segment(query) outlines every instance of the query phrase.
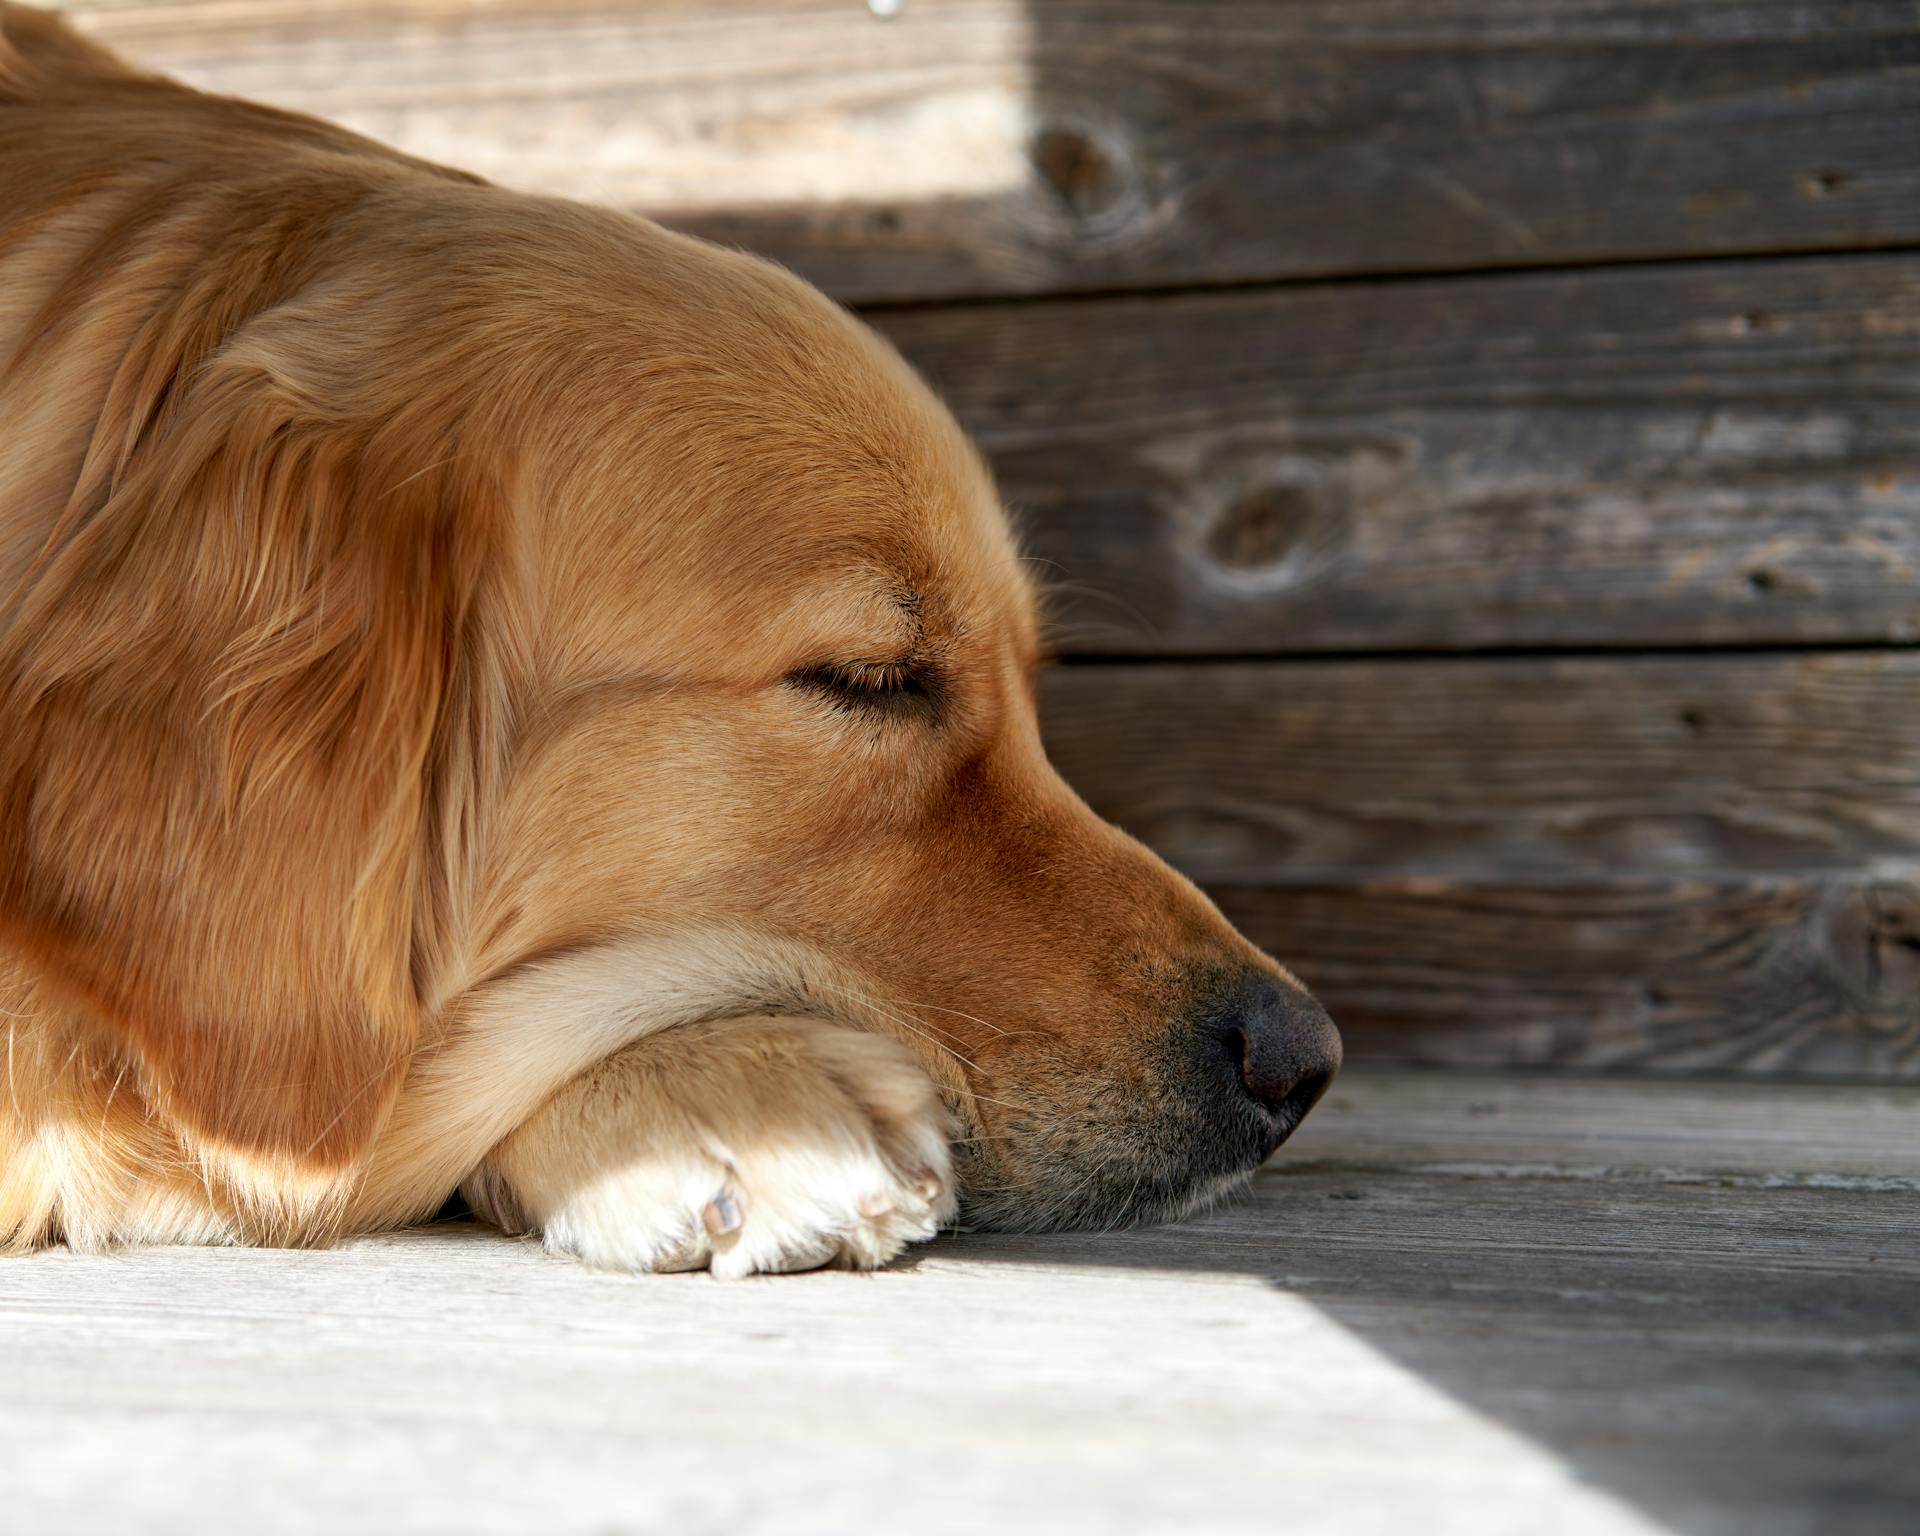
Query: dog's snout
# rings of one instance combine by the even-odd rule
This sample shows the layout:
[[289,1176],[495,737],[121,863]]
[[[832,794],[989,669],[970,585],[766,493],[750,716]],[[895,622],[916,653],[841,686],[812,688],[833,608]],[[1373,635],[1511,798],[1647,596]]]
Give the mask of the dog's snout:
[[1222,1037],[1242,1090],[1270,1117],[1274,1147],[1287,1138],[1326,1091],[1342,1063],[1341,1037],[1326,1012],[1306,991],[1281,985],[1259,975],[1242,982],[1218,1017]]

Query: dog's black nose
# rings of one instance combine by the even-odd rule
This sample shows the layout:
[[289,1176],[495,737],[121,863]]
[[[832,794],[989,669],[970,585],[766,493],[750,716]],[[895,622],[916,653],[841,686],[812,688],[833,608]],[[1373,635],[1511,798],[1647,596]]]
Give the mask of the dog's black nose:
[[1309,993],[1260,974],[1247,977],[1230,995],[1215,1017],[1220,1039],[1245,1093],[1263,1110],[1271,1125],[1274,1148],[1287,1138],[1329,1087],[1342,1062],[1342,1043],[1330,1016]]

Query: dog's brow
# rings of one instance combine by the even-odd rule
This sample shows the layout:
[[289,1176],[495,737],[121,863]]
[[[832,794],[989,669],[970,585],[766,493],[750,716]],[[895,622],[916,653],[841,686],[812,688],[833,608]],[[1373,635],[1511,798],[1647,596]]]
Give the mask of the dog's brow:
[[891,582],[879,595],[882,610],[890,620],[905,621],[901,630],[890,634],[874,649],[898,652],[897,656],[887,659],[904,661],[914,657],[924,649],[928,638],[924,595],[919,588],[902,580]]

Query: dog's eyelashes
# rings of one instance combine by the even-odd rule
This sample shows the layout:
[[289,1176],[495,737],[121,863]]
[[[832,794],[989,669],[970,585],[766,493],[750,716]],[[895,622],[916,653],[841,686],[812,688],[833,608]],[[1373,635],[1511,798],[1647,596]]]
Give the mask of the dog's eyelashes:
[[820,696],[841,707],[875,713],[934,712],[940,696],[936,677],[929,671],[906,662],[817,664],[799,668],[787,675],[787,683]]

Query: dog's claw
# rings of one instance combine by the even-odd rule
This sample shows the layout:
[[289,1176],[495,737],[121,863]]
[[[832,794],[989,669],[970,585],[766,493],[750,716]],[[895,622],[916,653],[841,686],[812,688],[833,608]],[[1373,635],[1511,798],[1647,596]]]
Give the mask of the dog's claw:
[[884,1193],[876,1192],[862,1197],[857,1206],[860,1215],[873,1220],[886,1215],[895,1208],[893,1199]]
[[922,1169],[913,1176],[910,1183],[916,1194],[924,1201],[931,1204],[937,1201],[944,1187],[940,1178],[930,1169]]
[[528,1229],[528,1224],[510,1187],[502,1176],[492,1171],[483,1169],[463,1188],[470,1208],[476,1216],[493,1223],[505,1234],[511,1236],[524,1234]]
[[722,1192],[707,1203],[701,1213],[703,1225],[711,1237],[723,1237],[736,1231],[742,1226],[742,1217],[737,1204],[729,1193]]

